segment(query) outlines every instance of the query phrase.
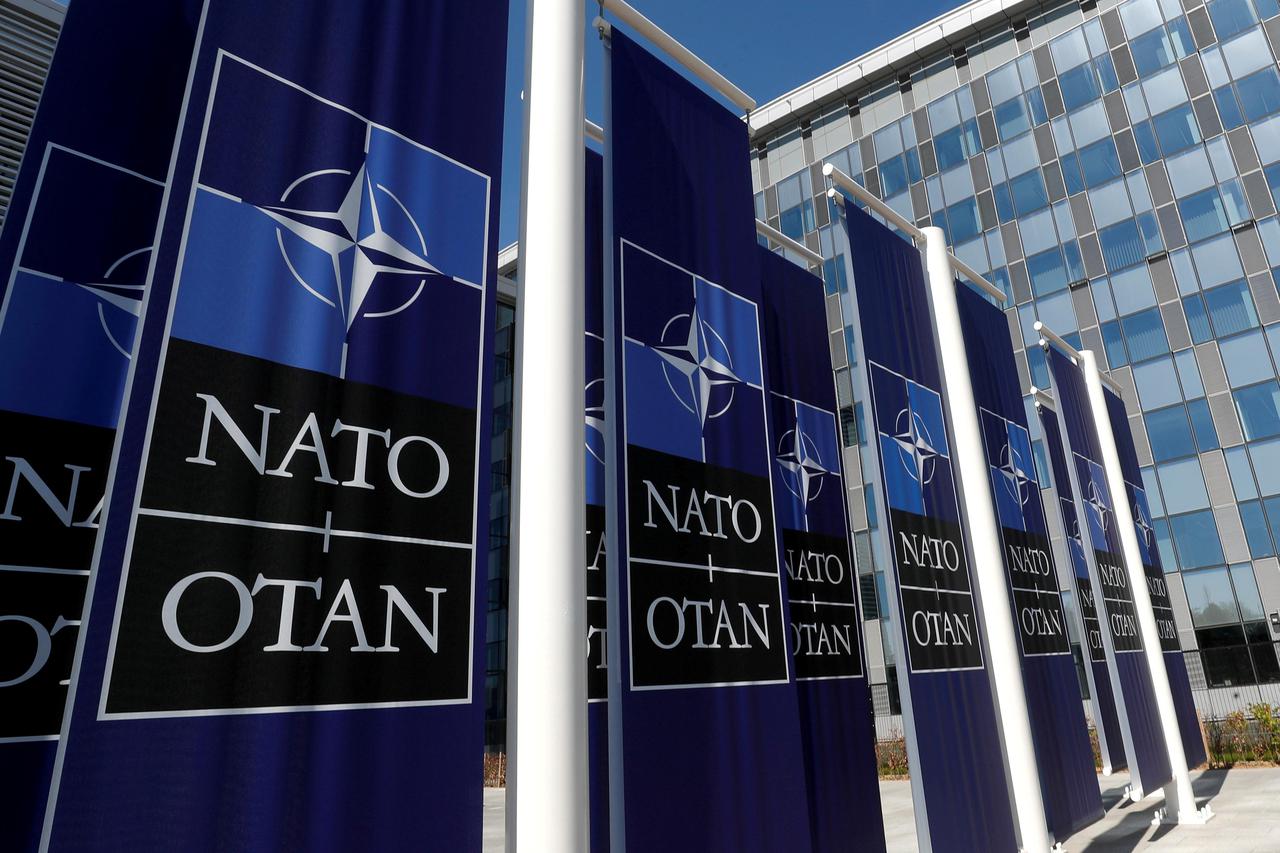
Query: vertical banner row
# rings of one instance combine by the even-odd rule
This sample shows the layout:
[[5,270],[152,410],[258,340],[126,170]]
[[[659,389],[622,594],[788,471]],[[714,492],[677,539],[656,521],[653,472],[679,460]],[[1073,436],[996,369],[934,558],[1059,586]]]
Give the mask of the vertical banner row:
[[857,575],[850,546],[847,503],[823,283],[817,277],[762,247],[761,256],[766,371],[774,463],[774,500],[785,569],[794,673],[798,693],[811,834],[814,851],[884,851],[885,840],[880,808],[873,713],[862,640]]
[[603,157],[588,148],[585,153],[585,301],[585,377],[584,400],[585,438],[585,502],[587,621],[588,750],[590,801],[590,842],[592,853],[605,853],[609,850],[608,795],[608,690],[606,578],[607,566],[605,526],[606,488],[605,463],[606,459],[604,336],[604,238]]
[[606,222],[606,375],[613,378],[609,394],[608,501],[610,818],[613,851],[808,851],[809,829],[797,697],[792,684],[780,552],[774,526],[773,458],[761,344],[761,276],[754,230],[746,124],[614,28],[606,62]]
[[1059,582],[1033,457],[1025,407],[1022,401],[1007,319],[1002,311],[969,287],[957,285],[957,302],[1000,534],[1007,587],[1014,620],[1030,725],[1048,829],[1059,842],[1102,816],[1102,805],[1059,588]]
[[1149,793],[1171,781],[1172,773],[1160,730],[1153,685],[1119,539],[1118,520],[1101,457],[1100,441],[1092,419],[1084,376],[1072,359],[1051,346],[1045,349],[1055,395],[1067,477],[1074,499],[1081,544],[1088,567],[1094,603],[1102,601],[1098,616],[1105,626],[1101,633],[1129,767],[1135,793]]
[[200,8],[200,3],[144,0],[125,16],[111,3],[78,3],[67,11],[0,237],[0,718],[0,766],[4,767],[4,818],[0,822],[0,850],[33,851],[38,844],[64,710],[124,387]]
[[1074,589],[1081,624],[1082,654],[1085,658],[1085,669],[1104,774],[1127,768],[1126,747],[1116,708],[1109,660],[1105,646],[1082,536],[1071,479],[1068,473],[1056,411],[1037,404],[1038,412],[1063,528],[1066,548],[1071,565]]
[[1131,427],[1123,400],[1115,391],[1104,385],[1103,392],[1108,412],[1099,414],[1108,418],[1115,438],[1125,489],[1154,616],[1188,768],[1193,768],[1206,761],[1206,753],[1182,650],[1146,492],[1141,484],[1142,479]]
[[898,677],[910,761],[918,840],[922,850],[1017,850],[1009,792],[970,567],[941,392],[942,381],[921,257],[916,249],[850,203],[845,205],[849,246],[853,249],[854,303],[860,345],[858,359],[867,392],[869,434],[874,441],[885,506],[890,607],[899,642]]
[[483,621],[476,618],[478,555],[487,552],[488,462],[498,184],[501,155],[503,62],[475,63],[476,52],[503,55],[506,2],[450,4],[208,0],[197,41],[111,480],[66,729],[58,757],[44,838],[51,851],[133,847],[163,839],[172,849],[403,849],[429,838],[438,850],[480,850]]

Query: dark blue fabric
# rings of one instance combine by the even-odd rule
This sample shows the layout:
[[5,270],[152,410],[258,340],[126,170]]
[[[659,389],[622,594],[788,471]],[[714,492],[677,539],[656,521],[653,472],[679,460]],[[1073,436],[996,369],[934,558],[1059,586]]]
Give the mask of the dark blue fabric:
[[[1082,372],[1068,357],[1051,347],[1046,353],[1064,439],[1064,455],[1071,454],[1081,494],[1077,502],[1077,517],[1089,519],[1079,526],[1097,597],[1101,597],[1102,582],[1098,561],[1101,556],[1127,576],[1111,504],[1110,492],[1102,466],[1100,441],[1090,415],[1090,403]],[[1114,651],[1114,632],[1110,632],[1112,643],[1108,647],[1113,689],[1122,725],[1127,731],[1126,743],[1129,769],[1138,787],[1145,792],[1152,792],[1166,784],[1172,777],[1167,753],[1163,746],[1151,675],[1139,638],[1131,650]],[[1099,617],[1113,624],[1125,613],[1105,598],[1100,604]],[[1103,511],[1095,512],[1091,507],[1090,500],[1096,501]]]
[[1158,631],[1188,767],[1193,768],[1203,763],[1207,757],[1183,655],[1177,635],[1177,630],[1161,557],[1152,523],[1151,512],[1144,488],[1131,427],[1123,400],[1112,389],[1104,387],[1109,419],[1115,439],[1139,546]]
[[1096,609],[1086,604],[1094,599],[1088,566],[1081,542],[1075,501],[1063,452],[1063,446],[1056,413],[1051,410],[1040,409],[1039,414],[1063,527],[1066,534],[1066,543],[1072,566],[1077,607],[1081,617],[1081,653],[1088,665],[1092,692],[1091,699],[1103,766],[1113,771],[1125,769],[1127,765],[1124,736],[1121,730]]
[[[787,591],[793,628],[789,634],[799,694],[811,836],[814,851],[884,851],[885,841],[879,794],[873,711],[866,669],[857,572],[850,547],[836,392],[833,381],[823,281],[790,261],[761,247],[766,372],[769,385],[775,458],[774,481],[775,507],[787,571]],[[818,544],[831,543],[841,568],[811,570],[805,555],[807,548],[829,556]],[[826,634],[841,625],[857,642],[843,660],[837,642]]]
[[[605,482],[604,478],[605,438],[603,427],[604,389],[604,346],[603,157],[588,148],[585,153],[585,318],[586,494],[588,516],[586,560],[589,628],[604,628],[604,558],[597,559],[603,548],[603,525]],[[603,665],[604,635],[592,632],[588,638],[588,709],[590,792],[590,838],[592,853],[605,853],[609,850],[607,691],[599,692],[599,668]]]
[[[66,13],[0,235],[0,435],[0,459],[25,458],[61,501],[67,499],[64,464],[82,467],[73,520],[80,523],[102,497],[139,302],[149,252],[134,256],[104,275],[125,254],[149,246],[153,238],[199,12],[198,1],[140,0],[127,16],[109,2],[79,2]],[[0,689],[0,799],[5,805],[0,825],[0,851],[28,851],[38,846],[67,690],[57,683],[70,676],[77,631],[70,627],[51,636],[53,651],[43,670],[25,683]],[[96,530],[70,527],[49,519],[47,507],[24,484],[16,495],[15,512],[23,521],[0,521],[0,566],[51,568],[78,574],[60,575],[0,570],[0,614],[38,619],[49,631],[53,616],[79,621]],[[27,649],[28,638],[11,632],[0,635],[0,649]],[[0,659],[0,678],[15,678],[28,663]],[[0,469],[6,495],[14,472],[7,460]],[[20,726],[16,718],[23,707],[29,712]]]
[[[779,560],[767,503],[770,466],[759,335],[760,273],[756,250],[746,124],[615,29],[608,65],[606,182],[613,230],[605,236],[612,280],[605,298],[613,381],[609,393],[615,464],[609,498],[609,580],[618,615],[610,627],[610,807],[615,851],[809,851],[810,841],[797,696],[789,678]],[[660,464],[692,490],[751,489],[765,523],[756,544],[722,552],[719,537],[680,538],[654,509],[662,538],[646,529],[643,478],[666,490]],[[647,632],[646,609],[679,584],[687,584],[693,599],[713,597],[767,610],[768,646],[754,633],[751,653],[677,645],[678,659],[656,649]],[[719,377],[706,395],[666,369],[660,353],[678,356],[682,347],[696,348]],[[758,575],[713,574],[711,566],[738,559],[750,561]],[[666,546],[670,567],[636,561],[649,547]]]
[[[1007,319],[1003,312],[967,286],[957,286],[958,305],[975,402],[978,409],[1004,547],[1007,587],[1015,620],[1041,631],[1054,630],[1052,648],[1031,648],[1019,630],[1022,673],[1048,828],[1059,842],[1104,814],[1079,692],[1078,678],[1066,631],[1066,621],[1058,591],[1058,573],[1054,567],[1047,526],[1018,379]],[[1043,583],[1028,584],[1009,558],[1017,547],[1043,548]],[[1033,597],[1015,595],[1014,586],[1041,591]],[[1024,612],[1023,607],[1038,608],[1047,615],[1037,620]]]
[[[490,431],[497,204],[500,174],[506,2],[386,2],[209,0],[177,144],[170,200],[163,214],[149,301],[144,312],[91,600],[67,740],[62,744],[49,842],[51,850],[404,850],[479,851],[481,842],[484,644],[484,618],[475,617],[464,633],[471,641],[468,701],[438,706],[99,721],[116,605],[131,536],[131,518],[163,351],[234,355],[234,348],[200,347],[167,334],[168,307],[180,277],[179,258],[191,219],[196,252],[245,221],[226,214],[229,199],[195,185],[203,174],[243,186],[245,206],[279,204],[266,188],[316,166],[324,149],[328,165],[356,172],[363,152],[350,133],[357,115],[372,123],[367,154],[379,164],[379,180],[402,179],[405,165],[450,158],[488,176],[486,228],[479,234],[447,219],[451,212],[473,225],[472,199],[429,194],[449,185],[398,187],[410,208],[485,259],[484,265],[457,265],[458,277],[484,266],[467,322],[428,341],[420,335],[434,320],[417,308],[390,319],[391,333],[375,344],[353,326],[350,369],[362,382],[343,381],[342,394],[400,394],[398,400],[428,400],[421,383],[436,381],[429,398],[444,403],[461,399],[469,376],[471,418],[481,437]],[[479,478],[474,505],[444,507],[474,525],[473,554],[487,554],[488,475]],[[306,382],[334,382],[323,365],[288,374]],[[235,104],[215,99],[213,81],[221,68],[228,92],[238,91]],[[287,339],[303,318],[285,314],[272,327]],[[463,601],[483,613],[484,584],[475,582]],[[203,327],[210,336],[241,334],[239,326],[212,322]],[[489,471],[489,441],[477,441],[476,471]],[[156,436],[150,456],[192,438]],[[440,360],[452,348],[470,353],[461,366]],[[282,370],[285,359],[255,361],[262,371]],[[471,469],[470,451],[453,461],[458,469]],[[258,319],[251,305],[242,305],[245,323]],[[170,46],[162,39],[129,55]],[[201,329],[199,314],[184,318],[190,329]],[[255,343],[275,347],[268,328]],[[212,261],[241,262],[238,250]],[[99,106],[81,90],[76,102]],[[202,147],[207,114],[212,139]],[[236,276],[226,276],[228,288],[245,283]],[[209,170],[198,173],[203,150]],[[309,326],[320,340],[329,330]],[[465,307],[442,305],[456,316]],[[482,309],[489,328],[480,335]],[[249,269],[265,283],[267,272]]]
[[[861,353],[860,364],[873,390],[866,399],[869,440],[877,440],[882,507],[892,564],[884,568],[900,615],[907,609],[901,576],[907,560],[899,539],[910,532],[897,524],[928,522],[949,531],[963,560],[963,586],[974,591],[959,529],[960,517],[939,401],[942,383],[921,259],[916,250],[852,204],[845,205]],[[976,608],[970,602],[967,614],[974,625],[975,646],[967,665],[917,671],[906,654],[898,653],[898,681],[908,722],[908,736],[916,741],[911,770],[924,794],[924,801],[916,803],[921,838],[927,833],[933,851],[1011,851],[1017,848],[1009,795],[990,684],[977,639],[982,631]],[[917,463],[909,457],[910,450],[893,441],[896,433],[928,439],[929,457]],[[897,624],[899,650],[912,644],[909,625]],[[919,465],[918,475],[900,471],[909,463]],[[924,614],[928,593],[914,612]],[[898,383],[906,383],[906,392],[896,390]],[[942,602],[943,594],[934,592],[933,599]],[[895,516],[895,506],[907,508]]]

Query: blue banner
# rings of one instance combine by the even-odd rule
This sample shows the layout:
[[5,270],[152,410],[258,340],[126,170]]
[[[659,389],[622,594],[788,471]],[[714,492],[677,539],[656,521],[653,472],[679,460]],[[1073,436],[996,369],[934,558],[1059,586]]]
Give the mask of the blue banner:
[[1124,402],[1111,388],[1104,386],[1103,392],[1120,462],[1124,483],[1157,629],[1188,767],[1193,768],[1205,762],[1207,756],[1181,647],[1149,505],[1142,479],[1132,432]]
[[1005,573],[1018,642],[1025,694],[1048,829],[1060,843],[1104,814],[1076,673],[1042,499],[1014,357],[1008,322],[1003,312],[969,287],[957,286],[957,298],[968,363],[1002,541]]
[[3,768],[0,851],[29,851],[37,846],[56,752],[125,379],[199,12],[199,3],[141,0],[125,16],[114,3],[78,2],[67,12],[0,235],[0,498],[0,764]]
[[1103,643],[1110,665],[1112,689],[1124,735],[1128,767],[1136,789],[1148,794],[1165,785],[1172,777],[1167,753],[1163,745],[1150,670],[1147,663],[1127,571],[1122,554],[1110,488],[1102,463],[1100,441],[1093,421],[1084,376],[1074,361],[1051,346],[1046,349],[1065,454],[1071,455],[1066,469],[1076,501],[1076,516],[1086,521],[1078,526],[1096,603],[1102,601]]
[[774,456],[773,487],[779,540],[782,544],[794,674],[799,694],[811,836],[814,851],[884,851],[885,839],[880,807],[873,712],[866,670],[857,570],[852,557],[834,377],[832,370],[823,281],[788,260],[761,247],[765,361]]
[[606,66],[606,271],[606,372],[609,396],[608,489],[610,819],[613,851],[807,851],[809,832],[796,691],[791,683],[781,557],[774,527],[771,447],[761,348],[761,280],[754,226],[746,124],[615,28]]
[[984,653],[984,643],[962,521],[941,394],[942,381],[920,253],[851,203],[845,205],[860,347],[858,357],[866,393],[868,439],[875,445],[884,511],[883,527],[893,559],[885,568],[898,642],[898,681],[907,736],[920,849],[938,851],[1014,851],[1017,847],[1003,753]]
[[590,836],[592,853],[607,853],[609,846],[608,799],[607,639],[606,584],[607,559],[605,529],[605,460],[606,456],[605,409],[604,332],[603,157],[588,148],[585,153],[585,380],[584,399],[585,439],[586,549],[585,553],[588,630],[588,730],[590,774]]
[[489,434],[498,188],[502,124],[505,3],[208,0],[196,46],[113,470],[45,832],[50,850],[223,850],[480,849],[484,620],[478,618],[477,554],[487,554]]
[[1064,533],[1065,545],[1071,564],[1081,635],[1081,654],[1086,657],[1086,679],[1089,686],[1095,729],[1099,743],[1103,773],[1107,775],[1127,767],[1124,739],[1116,709],[1111,677],[1076,509],[1074,494],[1067,469],[1056,412],[1037,405]]

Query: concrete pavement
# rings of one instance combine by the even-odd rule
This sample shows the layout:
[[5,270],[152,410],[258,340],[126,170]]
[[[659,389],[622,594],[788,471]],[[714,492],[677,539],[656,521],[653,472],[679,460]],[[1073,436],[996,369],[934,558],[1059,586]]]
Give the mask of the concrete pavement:
[[[1104,818],[1067,840],[1064,846],[1069,853],[1131,853],[1135,851],[1167,851],[1177,853],[1280,853],[1280,767],[1223,771],[1202,771],[1191,774],[1197,802],[1210,804],[1217,816],[1204,826],[1150,826],[1155,811],[1163,805],[1163,796],[1155,795],[1138,804],[1121,802],[1129,775],[1121,773],[1099,778],[1105,812]],[[906,853],[917,850],[909,782],[882,782],[880,786],[888,849],[892,853]],[[484,806],[484,853],[503,853],[505,806],[503,790],[486,788]]]

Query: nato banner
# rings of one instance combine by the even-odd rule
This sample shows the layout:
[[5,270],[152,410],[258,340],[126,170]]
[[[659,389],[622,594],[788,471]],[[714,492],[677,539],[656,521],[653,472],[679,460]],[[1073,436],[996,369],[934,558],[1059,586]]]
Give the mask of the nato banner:
[[118,414],[199,12],[199,3],[145,0],[123,15],[115,4],[85,1],[68,9],[0,236],[0,533],[0,767],[4,768],[0,849],[12,852],[36,848],[67,694]]
[[783,552],[793,666],[799,696],[811,838],[814,851],[883,851],[886,844],[880,806],[873,712],[865,662],[856,568],[852,558],[836,399],[823,282],[790,261],[761,247],[765,360],[774,462],[773,488],[779,538]]
[[1105,648],[1076,509],[1074,494],[1066,465],[1056,412],[1037,404],[1065,539],[1065,545],[1071,565],[1082,638],[1082,656],[1087,655],[1086,677],[1102,761],[1102,769],[1105,775],[1127,767],[1124,739],[1116,709],[1109,664]]
[[594,853],[605,853],[609,850],[608,789],[607,648],[605,502],[605,395],[604,346],[603,157],[588,148],[585,153],[585,369],[584,410],[586,445],[585,449],[586,541],[585,561],[587,582],[588,730],[590,774],[590,828],[591,848]]
[[608,62],[606,180],[607,213],[606,386],[609,397],[608,513],[610,813],[613,851],[724,851],[810,850],[797,696],[791,682],[779,544],[775,535],[768,407],[761,350],[760,269],[755,238],[746,124],[614,28]]
[[1152,679],[1146,660],[1128,573],[1124,564],[1108,482],[1101,462],[1101,451],[1081,370],[1070,358],[1051,346],[1046,351],[1053,385],[1064,452],[1070,459],[1066,466],[1071,489],[1076,498],[1076,516],[1085,520],[1078,527],[1088,567],[1095,602],[1102,601],[1103,643],[1108,659],[1112,685],[1135,792],[1151,793],[1173,778],[1160,731]]
[[860,335],[859,357],[868,408],[868,432],[875,445],[882,505],[888,520],[882,527],[892,559],[885,572],[891,585],[890,604],[898,638],[898,681],[908,742],[919,845],[925,851],[1017,850],[1009,792],[970,567],[941,395],[942,381],[921,258],[917,250],[849,202],[845,207],[854,280],[853,299]]
[[202,22],[146,297],[72,692],[44,833],[48,849],[480,850],[483,620],[476,620],[476,555],[486,553],[488,459],[496,230],[490,221],[500,165],[503,65],[475,55],[502,55],[506,3],[341,2],[209,0]]
[[1157,629],[1188,767],[1193,769],[1207,760],[1199,721],[1179,640],[1164,569],[1145,489],[1140,484],[1142,479],[1131,427],[1123,400],[1111,389],[1104,385],[1103,392],[1120,462],[1125,488]]
[[1103,810],[1067,627],[1028,426],[1026,410],[1022,400],[1007,318],[1002,311],[966,285],[957,287],[957,300],[994,503],[1003,544],[1004,567],[1018,642],[1027,706],[1048,828],[1058,842],[1101,817]]

